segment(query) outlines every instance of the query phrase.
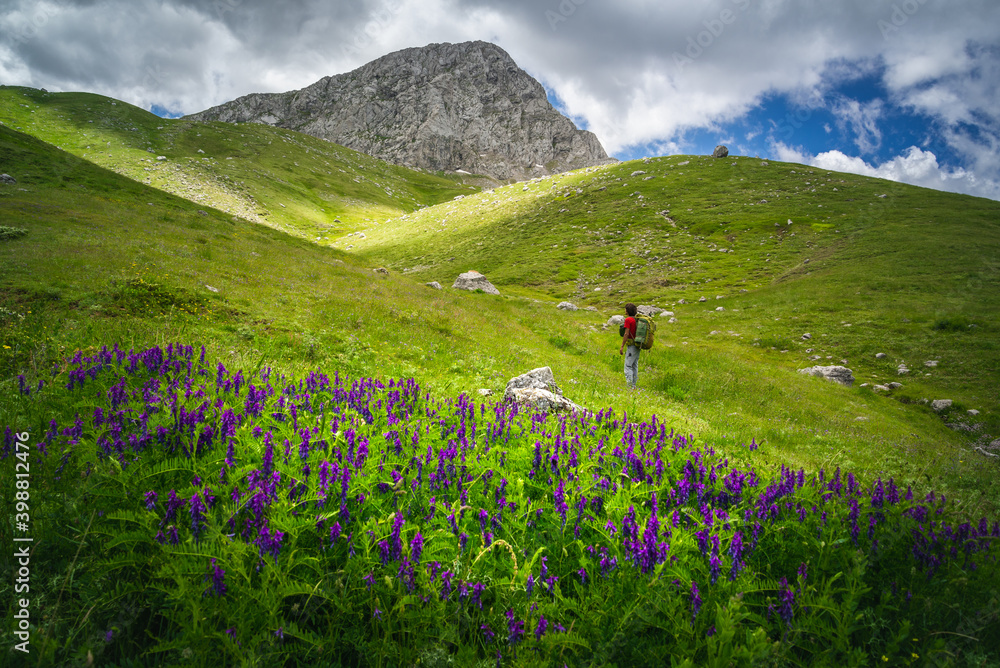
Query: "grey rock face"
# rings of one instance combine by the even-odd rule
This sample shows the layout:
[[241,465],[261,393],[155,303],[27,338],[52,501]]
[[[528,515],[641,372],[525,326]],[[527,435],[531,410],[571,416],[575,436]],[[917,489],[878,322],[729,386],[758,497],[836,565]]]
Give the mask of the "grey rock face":
[[514,390],[521,389],[532,389],[545,390],[554,394],[560,395],[563,393],[556,383],[550,367],[547,366],[534,369],[526,373],[509,380],[506,386],[504,396],[505,399],[512,399]]
[[556,412],[584,412],[584,409],[565,397],[542,389],[528,388],[519,388],[512,391],[509,400],[515,403],[528,406],[537,411],[549,413]]
[[556,383],[551,368],[546,366],[538,368],[509,380],[504,393],[504,400],[531,407],[535,410],[545,412],[582,412],[586,410],[563,396],[561,390]]
[[427,286],[441,291],[442,287],[439,282],[435,281],[430,282],[424,284]]
[[951,407],[953,403],[952,400],[943,399],[941,400],[935,400],[931,402],[932,409],[936,412],[940,412],[945,410]]
[[0,183],[13,185],[17,183],[16,179],[8,174],[4,173],[5,174],[0,174]]
[[816,366],[802,369],[798,372],[823,378],[830,381],[839,383],[849,387],[853,385],[854,379],[852,370],[846,367],[840,366]]
[[490,294],[499,295],[498,289],[489,282],[486,277],[477,271],[472,270],[460,274],[452,286],[452,288],[472,291],[481,290],[486,293]]
[[558,309],[570,311],[577,311],[578,307],[574,304],[567,301],[562,301],[557,306]]
[[729,152],[727,147],[723,145],[718,145],[713,152],[712,157],[719,158],[724,158],[728,156]]
[[458,170],[517,180],[611,162],[596,136],[580,129],[552,107],[541,84],[519,68],[504,50],[493,44],[479,41],[456,44],[436,44],[394,52],[348,73],[327,77],[301,90],[274,94],[251,94],[187,117],[195,120],[263,123],[304,132],[397,164],[431,170]]

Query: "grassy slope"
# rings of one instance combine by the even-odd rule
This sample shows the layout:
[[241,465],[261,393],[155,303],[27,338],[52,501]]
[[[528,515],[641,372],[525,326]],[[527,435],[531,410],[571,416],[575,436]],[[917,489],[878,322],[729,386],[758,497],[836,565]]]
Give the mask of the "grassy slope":
[[[355,258],[130,181],[2,127],[2,169],[20,178],[17,186],[0,186],[0,208],[5,224],[29,229],[28,236],[1,244],[3,305],[29,317],[4,319],[4,378],[79,346],[193,339],[251,366],[259,360],[291,366],[322,366],[385,376],[418,374],[427,386],[444,391],[501,390],[506,378],[536,366],[551,365],[569,396],[583,405],[656,414],[675,426],[715,441],[764,439],[774,459],[811,467],[840,464],[865,472],[885,471],[947,491],[963,491],[970,506],[995,493],[995,463],[968,453],[969,441],[923,406],[895,401],[862,388],[841,388],[795,373],[817,353],[827,365],[847,358],[861,382],[895,380],[895,365],[904,358],[914,370],[896,394],[905,399],[949,397],[984,412],[979,421],[996,430],[997,203],[879,181],[742,158],[719,161],[676,157],[588,170],[503,188],[388,220],[408,207],[393,199],[383,211],[368,203],[340,214],[342,220],[370,224],[366,240],[348,239],[363,262],[413,270],[413,276],[373,276]],[[665,306],[719,294],[724,300],[673,306],[678,323],[662,324],[658,347],[642,359],[640,394],[623,393],[616,334],[599,326],[626,299]],[[245,134],[246,148],[226,164],[246,176],[275,156],[256,140],[281,141],[285,165],[304,165],[317,150],[301,135],[259,126],[219,126],[212,132]],[[467,267],[483,270],[506,294],[546,298],[541,301],[427,290],[420,282],[433,279],[446,283]],[[65,100],[26,130],[69,143]],[[550,300],[566,298],[599,306],[605,313],[555,311]],[[297,167],[284,184],[303,201],[316,196]],[[283,211],[279,224],[303,236],[311,223]],[[211,129],[155,120],[189,140]],[[445,199],[457,191],[421,183],[407,187]],[[933,330],[933,323],[963,324],[978,326]],[[942,362],[925,377],[924,358]],[[78,97],[83,123],[89,96]]]
[[[625,300],[673,309],[679,322],[661,328],[661,348],[650,356],[650,384],[705,416],[713,431],[765,438],[805,465],[825,456],[854,465],[871,465],[865,449],[878,442],[880,463],[890,470],[949,470],[963,485],[977,490],[996,465],[969,451],[968,441],[1000,437],[998,338],[1000,326],[1000,203],[796,165],[740,157],[727,159],[675,156],[591,169],[505,187],[404,216],[370,235],[361,257],[428,279],[443,279],[471,267],[484,272],[503,292],[570,300],[616,313]],[[816,364],[848,364],[861,384],[904,383],[889,399],[864,388],[843,389],[816,382],[807,396],[789,380],[794,370]],[[957,402],[945,419],[980,426],[961,440],[920,400],[941,398]],[[905,362],[912,371],[900,377],[896,366]],[[965,409],[978,409],[981,415],[969,418]]]
[[476,191],[457,176],[433,175],[390,165],[358,152],[302,134],[258,124],[237,125],[162,119],[134,106],[99,95],[84,93],[49,93],[23,87],[0,87],[0,120],[9,127],[26,132],[96,164],[175,195],[323,243],[342,234],[366,227],[373,222]]

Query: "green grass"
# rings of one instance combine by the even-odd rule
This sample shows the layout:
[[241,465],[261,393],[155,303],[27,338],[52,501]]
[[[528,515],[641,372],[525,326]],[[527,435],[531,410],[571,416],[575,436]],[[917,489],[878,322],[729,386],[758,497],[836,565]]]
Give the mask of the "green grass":
[[[609,407],[668,420],[676,429],[738,442],[763,441],[769,457],[808,468],[844,464],[867,475],[894,474],[921,486],[960,492],[969,507],[997,504],[996,463],[971,449],[987,433],[1000,438],[997,349],[1000,215],[999,203],[795,165],[740,158],[669,157],[589,169],[480,192],[456,180],[398,168],[294,132],[262,126],[168,121],[97,95],[46,93],[10,87],[0,89],[0,158],[19,184],[0,187],[0,212],[5,224],[27,232],[0,242],[2,306],[13,315],[0,319],[0,369],[8,384],[18,372],[38,373],[76,348],[152,345],[183,338],[204,343],[215,356],[251,366],[261,359],[295,372],[320,364],[358,374],[419,376],[428,387],[445,392],[501,391],[509,377],[548,364],[571,399],[594,410]],[[678,322],[661,325],[656,347],[640,359],[640,393],[624,390],[616,329],[600,327],[627,300],[673,309]],[[450,282],[470,267],[482,271],[504,292],[502,297],[426,288],[423,281]],[[858,379],[853,389],[799,375],[798,368],[846,361]],[[950,422],[975,407],[980,432],[952,431],[921,399],[954,399]],[[154,160],[160,154],[189,181],[224,184],[195,202]],[[887,396],[862,387],[898,379],[904,386]],[[553,307],[562,298],[599,309],[566,313]],[[63,152],[13,130],[13,126],[66,147]],[[335,236],[364,226],[366,238]],[[909,364],[910,375],[895,375],[900,362]],[[381,264],[393,270],[386,276],[369,270]],[[236,201],[253,204],[244,217]]]
[[259,124],[206,123],[164,119],[129,104],[98,95],[83,93],[49,93],[29,88],[0,86],[0,120],[9,127],[28,133],[75,155],[147,185],[205,205],[324,244],[346,233],[365,228],[381,220],[477,191],[456,175],[435,175],[393,166],[347,148],[303,134]]

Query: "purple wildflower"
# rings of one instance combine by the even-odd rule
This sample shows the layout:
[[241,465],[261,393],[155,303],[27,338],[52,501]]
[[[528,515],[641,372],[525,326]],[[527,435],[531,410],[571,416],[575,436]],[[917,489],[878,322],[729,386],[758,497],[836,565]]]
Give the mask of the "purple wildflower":
[[418,531],[411,542],[411,559],[415,564],[419,564],[424,544],[424,540],[421,533]]
[[195,492],[192,496],[189,503],[189,511],[191,519],[191,525],[192,533],[196,541],[197,541],[204,527],[204,513],[206,509],[199,492]]
[[217,563],[217,559],[211,558],[211,573],[207,574],[204,579],[207,580],[211,579],[211,589],[205,592],[205,595],[211,594],[218,597],[223,597],[226,593],[226,586],[224,581],[225,571]]
[[692,625],[702,606],[702,600],[700,596],[699,590],[695,581],[692,581],[691,588],[690,599],[692,607]]
[[792,620],[793,612],[792,606],[794,602],[795,593],[788,584],[787,579],[783,577],[780,582],[781,586],[780,603],[778,610],[779,614],[786,623],[790,625]]
[[548,622],[544,616],[540,616],[534,632],[536,639],[540,641],[541,637],[545,634],[548,626]]
[[505,614],[508,620],[508,644],[514,645],[524,638],[524,622],[515,618],[515,615],[513,609],[509,609]]

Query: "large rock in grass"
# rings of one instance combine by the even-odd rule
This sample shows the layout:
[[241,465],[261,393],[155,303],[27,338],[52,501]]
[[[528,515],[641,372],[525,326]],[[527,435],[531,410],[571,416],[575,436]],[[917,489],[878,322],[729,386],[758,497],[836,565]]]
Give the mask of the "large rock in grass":
[[556,383],[553,372],[550,367],[547,366],[534,369],[526,373],[508,380],[505,390],[504,399],[511,399],[513,391],[519,389],[539,389],[548,391],[560,395],[563,393]]
[[816,366],[802,369],[798,372],[815,376],[850,387],[854,384],[854,379],[852,370],[843,366]]
[[582,412],[586,410],[565,397],[546,390],[533,388],[519,388],[512,391],[509,400],[520,405],[529,407],[539,412],[549,413],[558,412]]
[[16,179],[8,174],[4,173],[5,174],[0,174],[0,183],[14,185],[17,183]]
[[728,157],[729,153],[728,148],[723,145],[718,145],[712,153],[712,157],[719,158],[723,158]]
[[452,288],[473,291],[481,290],[485,293],[496,295],[500,294],[497,288],[490,283],[484,275],[475,270],[471,270],[459,275],[452,286]]
[[526,406],[541,412],[583,412],[584,409],[562,395],[562,391],[556,383],[551,368],[546,366],[534,369],[527,373],[511,379],[507,384],[504,395],[504,400]]

